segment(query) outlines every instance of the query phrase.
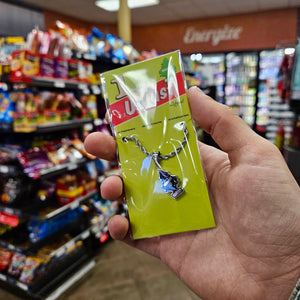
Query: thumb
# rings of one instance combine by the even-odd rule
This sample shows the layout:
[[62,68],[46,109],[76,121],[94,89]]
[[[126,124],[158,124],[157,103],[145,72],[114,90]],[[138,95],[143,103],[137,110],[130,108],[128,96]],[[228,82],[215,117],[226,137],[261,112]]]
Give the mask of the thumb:
[[244,159],[243,151],[240,151],[244,146],[249,145],[255,146],[259,140],[264,140],[259,136],[231,109],[225,105],[219,103],[203,93],[198,87],[193,87],[189,89],[187,94],[191,111],[192,117],[203,130],[210,134],[223,151],[227,152],[231,161],[234,160],[234,161]]

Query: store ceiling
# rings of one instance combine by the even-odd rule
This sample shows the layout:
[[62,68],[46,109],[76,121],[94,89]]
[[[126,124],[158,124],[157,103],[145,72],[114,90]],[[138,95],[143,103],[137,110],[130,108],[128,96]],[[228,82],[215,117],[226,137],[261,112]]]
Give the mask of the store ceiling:
[[[300,6],[300,0],[160,0],[160,5],[143,8],[139,8],[132,10],[131,14],[132,24],[136,25],[162,23],[183,20],[196,19],[208,17],[229,15],[242,13],[255,12],[274,9],[288,8]],[[41,8],[50,10],[86,21],[98,23],[117,23],[117,13],[108,12],[96,7],[94,4],[95,0],[53,0],[49,1],[45,0],[22,0],[21,2],[37,6]]]

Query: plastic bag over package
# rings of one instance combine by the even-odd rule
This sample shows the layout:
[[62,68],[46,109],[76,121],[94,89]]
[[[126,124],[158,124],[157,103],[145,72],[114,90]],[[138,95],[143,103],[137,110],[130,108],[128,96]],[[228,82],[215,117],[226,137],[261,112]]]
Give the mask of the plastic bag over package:
[[105,98],[111,126],[117,142],[119,163],[121,167],[128,210],[132,233],[134,239],[156,236],[192,230],[214,227],[215,223],[211,207],[204,174],[200,158],[196,135],[188,104],[185,80],[181,65],[180,51],[176,51],[161,56],[114,70],[101,74]]

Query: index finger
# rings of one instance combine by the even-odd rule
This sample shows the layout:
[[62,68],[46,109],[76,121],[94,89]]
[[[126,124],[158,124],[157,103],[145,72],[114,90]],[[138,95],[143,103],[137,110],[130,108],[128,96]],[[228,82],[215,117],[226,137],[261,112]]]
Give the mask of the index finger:
[[87,136],[84,142],[84,144],[86,151],[94,155],[99,158],[111,161],[117,161],[116,153],[116,149],[117,147],[115,139],[111,136],[108,135],[101,132],[93,132]]

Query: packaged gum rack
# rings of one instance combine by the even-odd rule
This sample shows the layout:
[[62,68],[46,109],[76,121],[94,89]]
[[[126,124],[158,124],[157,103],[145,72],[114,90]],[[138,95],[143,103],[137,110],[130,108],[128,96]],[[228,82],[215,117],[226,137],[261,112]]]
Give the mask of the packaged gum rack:
[[130,65],[101,74],[105,99],[111,125],[117,142],[119,163],[121,167],[133,239],[137,239],[206,228],[214,227],[215,225],[197,143],[197,138],[190,112],[187,98],[185,81],[181,66],[180,51],[176,51],[145,61]]

